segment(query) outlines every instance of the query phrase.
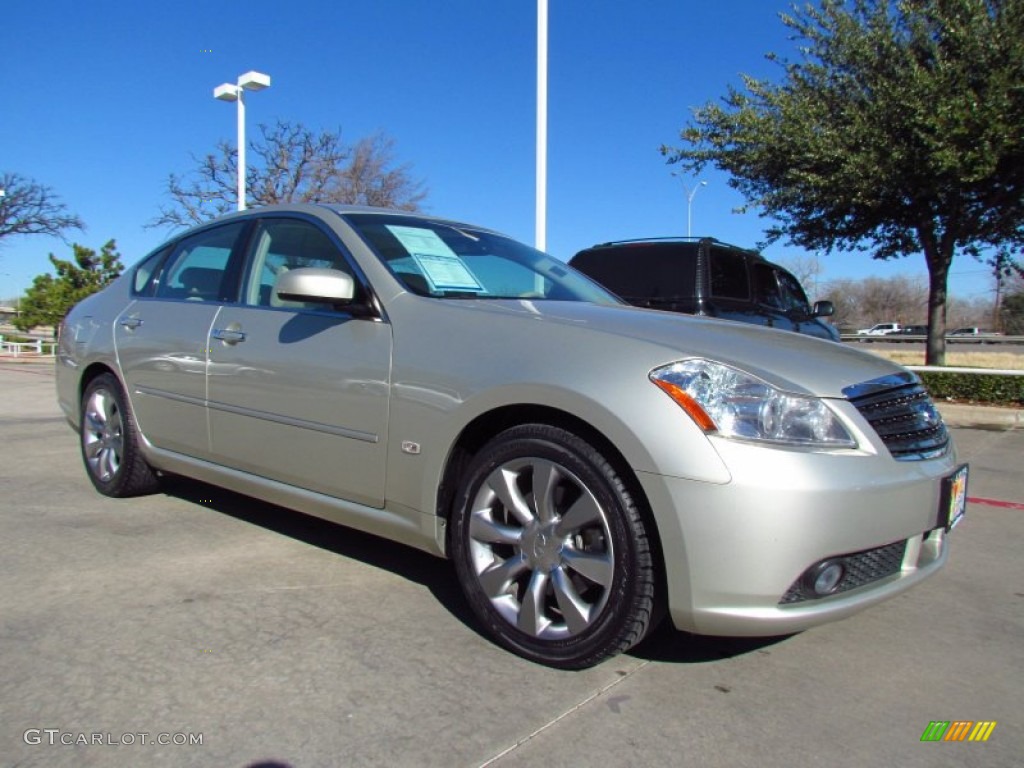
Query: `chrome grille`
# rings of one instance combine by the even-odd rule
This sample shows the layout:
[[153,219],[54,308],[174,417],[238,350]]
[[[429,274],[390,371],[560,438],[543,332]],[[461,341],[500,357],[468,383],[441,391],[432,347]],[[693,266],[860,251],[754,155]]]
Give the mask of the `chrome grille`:
[[[881,547],[830,559],[842,561],[845,571],[843,577],[833,594],[842,593],[873,582],[900,571],[906,547],[906,541],[899,541]],[[818,597],[804,588],[804,579],[802,575],[789,589],[780,601],[782,605],[798,603]]]
[[949,445],[949,435],[940,415],[919,378],[909,371],[846,388],[843,392],[874,429],[893,457],[902,461],[927,459],[942,455]]

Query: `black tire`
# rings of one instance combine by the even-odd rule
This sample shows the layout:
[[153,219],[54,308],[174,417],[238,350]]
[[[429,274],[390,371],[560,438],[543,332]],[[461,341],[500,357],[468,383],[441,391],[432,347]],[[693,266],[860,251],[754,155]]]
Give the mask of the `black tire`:
[[555,667],[573,669],[589,667],[638,643],[650,629],[655,608],[655,566],[645,525],[627,486],[611,463],[589,443],[568,431],[548,425],[529,424],[513,427],[495,437],[474,457],[464,474],[452,512],[450,548],[462,588],[476,616],[499,643],[527,659]]
[[104,373],[92,380],[84,392],[81,405],[80,444],[87,475],[97,490],[107,496],[119,498],[141,495],[153,492],[159,487],[159,480],[140,452],[137,426],[120,383],[113,374]]

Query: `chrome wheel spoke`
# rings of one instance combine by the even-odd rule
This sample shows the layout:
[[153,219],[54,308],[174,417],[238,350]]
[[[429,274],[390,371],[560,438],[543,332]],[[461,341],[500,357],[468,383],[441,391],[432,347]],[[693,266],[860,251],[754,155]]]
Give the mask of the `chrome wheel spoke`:
[[553,520],[556,513],[554,501],[554,492],[561,475],[555,465],[549,462],[535,461],[533,465],[533,493],[537,516],[541,523],[547,523]]
[[544,597],[548,581],[548,575],[541,571],[533,571],[532,575],[521,605],[517,622],[518,628],[522,631],[533,636],[538,636],[549,622],[544,618]]
[[103,429],[104,421],[103,415],[92,408],[85,412],[85,429],[91,436],[95,437],[101,434]]
[[564,617],[569,631],[573,634],[577,634],[585,629],[590,623],[590,612],[592,607],[581,598],[563,568],[556,568],[551,575],[553,589],[558,606]]
[[504,465],[491,474],[487,482],[488,487],[496,494],[502,505],[524,525],[531,523],[535,517],[528,504],[517,486],[519,472]]
[[560,536],[567,536],[589,525],[596,524],[603,524],[603,512],[594,497],[588,493],[583,493],[564,514],[558,524],[556,530]]
[[497,544],[518,545],[522,537],[522,529],[498,523],[490,517],[490,510],[475,511],[471,516],[470,529],[470,537],[476,541]]
[[479,572],[479,581],[486,595],[493,600],[508,595],[508,589],[514,579],[527,569],[527,563],[521,555],[517,555],[502,562],[494,564]]
[[565,567],[570,568],[593,582],[604,587],[610,586],[613,578],[614,564],[612,556],[608,553],[593,553],[583,552],[573,549],[567,548],[562,551],[562,562]]
[[88,436],[93,439],[84,440],[84,449],[86,458],[90,464],[95,465],[95,464],[104,448],[103,443],[92,435]]
[[116,474],[118,467],[118,457],[115,451],[108,446],[104,448],[101,454],[99,464],[101,479],[108,480]]

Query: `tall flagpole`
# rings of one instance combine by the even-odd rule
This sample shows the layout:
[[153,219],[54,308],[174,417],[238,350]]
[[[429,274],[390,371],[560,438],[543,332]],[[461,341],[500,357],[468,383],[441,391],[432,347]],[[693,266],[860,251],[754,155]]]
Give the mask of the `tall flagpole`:
[[537,114],[536,137],[536,208],[535,247],[542,251],[546,250],[546,195],[547,173],[547,59],[548,37],[548,0],[537,0]]

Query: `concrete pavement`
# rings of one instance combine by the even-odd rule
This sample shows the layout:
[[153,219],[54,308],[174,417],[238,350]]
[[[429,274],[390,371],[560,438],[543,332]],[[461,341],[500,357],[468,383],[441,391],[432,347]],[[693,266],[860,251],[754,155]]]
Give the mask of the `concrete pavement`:
[[[80,465],[77,442],[55,406],[51,366],[0,364],[0,574],[0,766],[435,766],[638,765],[779,767],[803,765],[1016,766],[1024,752],[1024,645],[1024,571],[1019,552],[1024,535],[1024,512],[983,503],[970,503],[966,520],[954,530],[951,560],[941,573],[906,594],[850,619],[787,638],[756,639],[696,638],[665,628],[636,650],[585,672],[559,672],[527,663],[497,648],[479,633],[465,607],[448,562],[202,484],[175,481],[162,495],[115,501],[95,494]],[[1024,503],[1024,430],[953,428],[961,454],[972,463],[970,497]],[[921,743],[922,732],[934,720],[992,720],[998,723],[987,743]]]

